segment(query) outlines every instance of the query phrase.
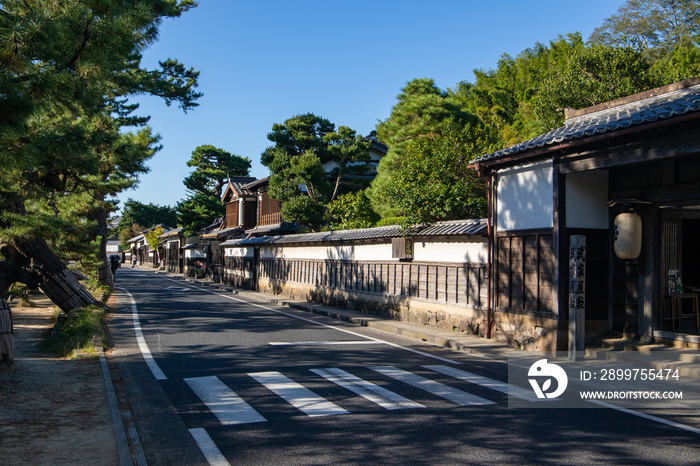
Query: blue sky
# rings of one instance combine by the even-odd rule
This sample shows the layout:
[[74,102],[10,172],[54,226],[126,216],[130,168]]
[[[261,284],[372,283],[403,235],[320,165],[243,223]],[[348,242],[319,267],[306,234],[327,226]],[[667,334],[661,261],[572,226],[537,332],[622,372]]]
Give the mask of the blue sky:
[[623,4],[624,0],[589,0],[580,3],[563,0],[422,0],[320,0],[200,0],[198,7],[176,19],[163,22],[158,42],[145,52],[143,65],[154,68],[159,60],[175,58],[201,72],[199,91],[203,93],[199,107],[185,114],[175,106],[167,107],[159,98],[139,97],[139,114],[151,116],[150,126],[161,135],[163,149],[148,162],[152,172],[142,177],[138,188],[121,193],[118,198],[173,206],[188,195],[181,181],[192,171],[185,165],[195,147],[208,143],[252,160],[251,175],[260,178],[268,175],[267,168],[260,164],[260,153],[270,144],[266,137],[274,123],[280,123],[295,115],[311,112],[367,135],[379,121],[388,117],[402,87],[413,78],[430,77],[443,89],[455,87],[460,81],[474,81],[473,69],[492,69],[504,53],[514,56],[538,42],[547,43],[560,35],[579,31],[585,39]]

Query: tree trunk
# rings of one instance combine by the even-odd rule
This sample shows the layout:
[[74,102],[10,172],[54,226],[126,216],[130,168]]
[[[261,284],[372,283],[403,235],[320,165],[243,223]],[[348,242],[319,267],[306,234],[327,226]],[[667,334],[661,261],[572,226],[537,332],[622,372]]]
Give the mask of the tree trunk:
[[14,350],[13,331],[10,308],[8,304],[4,299],[0,297],[0,366],[8,366],[12,364],[14,359]]
[[77,308],[96,303],[95,299],[82,285],[77,278],[60,260],[50,249],[45,241],[39,237],[32,237],[17,242],[15,246],[23,256],[30,260],[30,272],[37,279],[39,286],[49,299],[62,310],[67,313]]

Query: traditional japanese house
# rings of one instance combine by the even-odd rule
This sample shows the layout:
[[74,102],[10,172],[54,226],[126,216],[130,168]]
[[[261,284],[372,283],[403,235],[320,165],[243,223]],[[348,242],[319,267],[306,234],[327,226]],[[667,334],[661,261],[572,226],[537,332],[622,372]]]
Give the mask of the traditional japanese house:
[[269,196],[269,176],[258,180],[254,181],[243,186],[243,188],[255,196],[257,200],[257,210],[255,227],[245,230],[245,236],[260,236],[285,234],[297,231],[296,225],[283,221],[281,211],[282,203],[279,201]]
[[581,110],[567,111],[565,125],[524,143],[476,159],[474,166],[489,183],[489,204],[491,256],[491,305],[494,317],[492,332],[495,337],[529,349],[550,350],[567,348],[570,311],[582,316],[587,341],[608,331],[645,341],[664,339],[688,346],[700,345],[697,289],[700,285],[700,132],[700,77]]
[[181,234],[182,226],[164,233],[159,236],[164,252],[163,257],[165,260],[165,270],[172,273],[183,273],[184,269],[184,257],[182,248],[185,243],[184,238]]
[[257,194],[249,190],[244,186],[257,180],[253,177],[233,177],[230,178],[222,196],[222,200],[225,205],[226,211],[222,227],[220,232],[228,237],[232,237],[236,234],[248,229],[255,228],[257,220],[257,204],[258,198]]

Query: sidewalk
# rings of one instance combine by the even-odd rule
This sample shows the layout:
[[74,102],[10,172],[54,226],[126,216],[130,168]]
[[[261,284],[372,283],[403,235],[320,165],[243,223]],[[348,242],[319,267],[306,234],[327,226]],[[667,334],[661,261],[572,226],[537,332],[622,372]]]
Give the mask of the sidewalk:
[[119,465],[119,459],[100,361],[98,358],[70,359],[55,357],[39,351],[36,346],[51,330],[55,306],[43,295],[31,295],[32,307],[12,307],[13,317],[15,352],[15,368],[0,370],[0,437],[2,444],[0,456],[0,465],[31,464],[35,465],[78,464],[103,465]]

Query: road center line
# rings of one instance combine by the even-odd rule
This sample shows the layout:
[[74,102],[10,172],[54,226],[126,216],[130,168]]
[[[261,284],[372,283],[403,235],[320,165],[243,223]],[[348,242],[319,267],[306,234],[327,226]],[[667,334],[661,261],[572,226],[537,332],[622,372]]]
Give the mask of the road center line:
[[269,345],[276,346],[302,346],[325,345],[364,345],[385,344],[385,342],[377,341],[304,341],[300,342],[269,342]]
[[167,380],[167,378],[156,362],[145,340],[140,323],[136,301],[131,293],[124,288],[118,287],[114,287],[126,293],[129,298],[131,303],[133,324],[136,338],[140,350],[143,358],[156,379],[157,380]]
[[[382,343],[403,350],[451,364],[458,365],[462,363],[433,355],[397,344],[389,342],[376,338],[367,336],[351,331],[292,314],[261,305],[209,290],[192,286],[192,288],[222,297],[234,301],[263,309],[282,315],[304,321],[316,325],[349,334],[369,340]],[[175,282],[179,281],[167,278],[165,279]]]

